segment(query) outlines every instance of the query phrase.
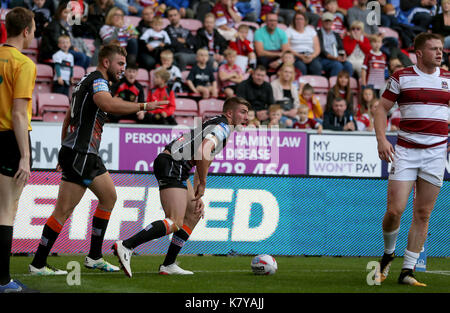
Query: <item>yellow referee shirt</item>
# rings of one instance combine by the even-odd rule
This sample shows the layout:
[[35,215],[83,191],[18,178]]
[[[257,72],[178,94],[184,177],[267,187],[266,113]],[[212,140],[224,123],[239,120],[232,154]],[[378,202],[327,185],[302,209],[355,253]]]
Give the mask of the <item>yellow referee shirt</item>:
[[5,46],[0,46],[0,131],[13,130],[12,119],[13,100],[21,98],[24,99],[28,99],[28,105],[27,109],[28,113],[28,130],[31,130],[32,104],[32,93],[34,88],[36,77],[36,66],[33,61],[14,47],[3,45]]

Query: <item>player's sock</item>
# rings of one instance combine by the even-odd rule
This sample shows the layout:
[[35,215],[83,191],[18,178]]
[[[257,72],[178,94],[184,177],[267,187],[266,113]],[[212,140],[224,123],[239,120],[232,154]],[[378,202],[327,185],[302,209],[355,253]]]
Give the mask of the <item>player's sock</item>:
[[418,253],[412,252],[406,249],[404,255],[404,259],[402,269],[414,269],[415,266],[419,257],[420,253]]
[[13,227],[14,226],[0,225],[0,285],[4,285],[8,284],[11,280],[10,273],[10,259],[12,243]]
[[182,228],[173,234],[172,240],[167,253],[165,259],[163,263],[164,267],[174,263],[177,256],[192,232],[192,231],[188,226],[184,225],[183,224]]
[[63,225],[59,223],[52,214],[44,226],[42,235],[41,240],[33,260],[31,264],[37,268],[41,268],[46,266],[48,254],[49,254],[63,226]]
[[102,246],[105,233],[107,228],[111,213],[110,211],[103,210],[97,207],[92,222],[92,226],[91,243],[90,250],[88,256],[92,259],[97,260],[102,257]]
[[395,250],[396,243],[399,231],[400,228],[390,232],[384,232],[383,230],[384,246],[384,252],[387,254],[392,254]]
[[133,249],[138,246],[142,244],[151,240],[159,238],[169,234],[170,229],[170,225],[174,223],[168,219],[160,220],[154,222],[150,224],[141,231],[136,234],[128,239],[123,241],[124,246],[129,249]]

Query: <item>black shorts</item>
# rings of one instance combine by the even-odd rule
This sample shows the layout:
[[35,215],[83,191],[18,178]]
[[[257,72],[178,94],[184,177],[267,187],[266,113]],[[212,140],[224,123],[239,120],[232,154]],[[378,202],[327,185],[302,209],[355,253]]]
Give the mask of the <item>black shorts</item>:
[[107,171],[101,158],[97,155],[90,153],[86,154],[77,152],[67,147],[64,146],[59,150],[58,161],[62,169],[62,180],[74,183],[82,186],[87,187],[91,184],[95,177],[99,176],[107,172]]
[[159,185],[159,191],[168,188],[180,188],[187,189],[187,180],[190,175],[189,173],[192,167],[190,162],[182,160],[178,161],[174,160],[170,154],[160,153],[154,161],[154,173]]
[[[21,154],[18,145],[15,135],[14,131],[10,130],[11,131],[0,131],[0,145],[2,148],[0,155],[0,174],[11,177],[15,177],[14,176],[18,170],[19,163],[21,158]],[[28,132],[29,143],[30,149],[30,169],[32,165],[31,148],[30,132]]]

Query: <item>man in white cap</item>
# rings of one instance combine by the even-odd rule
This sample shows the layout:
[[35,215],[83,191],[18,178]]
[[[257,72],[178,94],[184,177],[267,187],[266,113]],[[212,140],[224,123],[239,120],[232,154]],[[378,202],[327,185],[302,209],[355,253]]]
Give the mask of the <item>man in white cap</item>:
[[329,12],[325,12],[322,16],[322,26],[317,32],[320,44],[321,50],[319,57],[322,67],[325,72],[327,77],[337,76],[340,71],[344,70],[348,72],[350,76],[353,74],[353,69],[351,63],[345,60],[347,57],[344,50],[342,40],[339,34],[333,31],[332,27],[335,16]]

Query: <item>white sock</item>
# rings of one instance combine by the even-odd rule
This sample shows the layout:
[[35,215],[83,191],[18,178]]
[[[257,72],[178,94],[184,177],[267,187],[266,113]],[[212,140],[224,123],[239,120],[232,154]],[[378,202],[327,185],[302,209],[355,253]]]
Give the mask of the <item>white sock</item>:
[[418,253],[412,252],[406,249],[404,255],[404,259],[402,269],[414,269],[415,266],[419,257],[420,253]]
[[384,252],[387,254],[392,254],[395,250],[396,242],[400,228],[397,229],[391,232],[383,232],[384,244]]

